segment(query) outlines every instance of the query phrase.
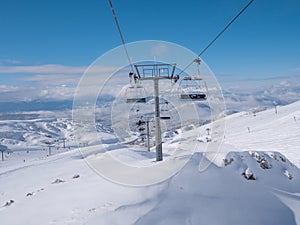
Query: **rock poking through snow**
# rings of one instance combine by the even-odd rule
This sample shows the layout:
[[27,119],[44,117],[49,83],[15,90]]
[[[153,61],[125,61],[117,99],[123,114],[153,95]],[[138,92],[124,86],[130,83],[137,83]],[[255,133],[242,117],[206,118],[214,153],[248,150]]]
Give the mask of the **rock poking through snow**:
[[72,178],[72,179],[76,179],[80,177],[80,175],[79,174],[75,174]]
[[64,180],[60,179],[56,179],[56,180],[52,182],[52,184],[56,184],[66,182]]
[[284,173],[288,178],[288,179],[292,180],[293,179],[293,175],[287,170],[286,169]]
[[244,177],[248,180],[256,180],[256,178],[252,171],[248,168],[246,170],[242,175],[244,175]]
[[26,197],[32,196],[33,194],[33,192],[30,192],[26,194]]
[[223,160],[225,166],[232,164],[231,163],[235,160],[232,158],[228,159],[226,158],[224,159]]
[[260,163],[260,167],[263,169],[271,169],[271,163],[270,165],[266,159],[262,159]]
[[6,207],[9,206],[14,203],[14,200],[9,200],[11,201],[6,202],[4,206]]

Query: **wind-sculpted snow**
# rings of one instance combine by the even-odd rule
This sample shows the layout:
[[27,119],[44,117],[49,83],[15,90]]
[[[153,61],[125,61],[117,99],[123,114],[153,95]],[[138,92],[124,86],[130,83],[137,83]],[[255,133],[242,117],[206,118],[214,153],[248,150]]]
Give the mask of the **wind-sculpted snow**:
[[[121,224],[134,224],[139,225],[162,224],[160,225],[169,224],[179,225],[186,224],[211,224],[216,225],[221,224],[226,225],[237,224],[250,225],[254,224],[259,225],[264,225],[266,220],[271,224],[296,224],[293,210],[283,203],[274,191],[279,190],[286,193],[300,193],[300,170],[287,160],[279,153],[273,152],[268,154],[261,152],[230,152],[226,157],[234,159],[230,165],[219,167],[215,165],[210,166],[207,170],[201,173],[197,170],[198,164],[202,157],[202,153],[196,153],[190,161],[177,175],[167,182],[163,190],[152,197],[133,204],[124,205],[111,212],[92,219],[88,224]],[[256,180],[248,180],[244,178],[243,173],[248,168],[255,172]],[[258,158],[267,160],[273,166],[268,169],[262,169]],[[287,170],[296,176],[291,180],[283,172]],[[300,198],[290,196],[300,208]]]
[[[168,186],[160,197],[152,200],[157,202],[151,210],[136,220],[135,224],[139,225],[152,224],[172,224],[176,225],[187,224],[221,224],[226,225],[239,224],[248,225],[257,224],[255,225],[264,224],[266,220],[271,224],[296,224],[291,210],[285,205],[272,193],[272,189],[280,186],[282,190],[289,192],[295,191],[299,193],[299,181],[291,182],[287,179],[285,175],[276,171],[265,171],[259,168],[251,158],[248,152],[244,153],[229,153],[237,158],[230,166],[220,168],[213,166],[209,167],[205,172],[199,173],[195,168],[202,155],[197,153],[187,166],[176,176],[171,180]],[[259,180],[255,181],[248,181],[242,177],[238,168],[250,166],[256,173]],[[249,162],[242,162],[238,158],[243,158]],[[295,168],[295,172],[299,175],[299,170]],[[291,168],[290,164],[285,167]],[[269,180],[275,181],[271,184]],[[277,169],[277,165],[273,166]],[[282,186],[286,186],[283,190]]]

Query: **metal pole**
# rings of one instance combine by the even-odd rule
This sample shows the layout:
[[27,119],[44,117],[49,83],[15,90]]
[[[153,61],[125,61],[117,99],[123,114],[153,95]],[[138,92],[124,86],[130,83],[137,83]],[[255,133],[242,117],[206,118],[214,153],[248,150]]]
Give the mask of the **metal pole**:
[[154,90],[155,108],[155,135],[156,153],[156,161],[161,161],[163,160],[162,149],[162,142],[161,133],[160,118],[159,99],[159,85],[158,83],[159,79],[160,78],[156,77],[153,79],[154,83]]
[[150,153],[150,133],[149,124],[149,120],[146,121],[147,129],[147,148]]

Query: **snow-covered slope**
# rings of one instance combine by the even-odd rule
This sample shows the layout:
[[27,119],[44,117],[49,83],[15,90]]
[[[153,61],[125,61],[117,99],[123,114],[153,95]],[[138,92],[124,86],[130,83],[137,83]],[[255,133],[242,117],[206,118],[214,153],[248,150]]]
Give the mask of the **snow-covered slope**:
[[73,130],[73,126],[72,122],[70,118],[70,111],[61,111],[57,112],[45,111],[38,111],[34,112],[14,113],[4,114],[0,114],[0,124],[1,128],[0,135],[1,142],[7,146],[12,151],[24,151],[39,150],[47,148],[46,142],[52,142],[55,147],[63,147],[63,139],[65,139],[68,147],[70,146],[74,146]]
[[277,114],[275,113],[275,109],[272,109],[255,113],[251,112],[243,112],[231,115],[226,118],[227,122],[227,125],[225,137],[225,143],[233,145],[238,150],[247,150],[270,151],[279,151],[291,160],[296,165],[300,168],[300,101],[288,105],[277,107]]
[[[199,143],[198,151],[181,171],[172,178],[160,184],[144,187],[134,188],[111,183],[93,172],[82,157],[79,151],[75,150],[58,154],[38,160],[22,162],[15,164],[12,156],[0,164],[0,217],[3,224],[60,224],[107,224],[120,225],[135,224],[142,225],[165,224],[185,225],[198,224],[228,225],[237,224],[249,225],[272,224],[300,224],[300,170],[295,164],[299,166],[300,156],[299,145],[300,123],[300,101],[296,103],[278,108],[278,113],[274,114],[274,109],[255,113],[240,113],[228,116],[225,137],[220,160],[201,173],[198,169],[199,161],[204,157],[201,150],[205,149],[208,125],[188,131],[186,135],[180,137],[174,136],[165,141],[165,147],[171,146],[177,138],[183,146],[193,145],[195,141]],[[112,150],[113,155],[118,152],[124,156],[121,160],[138,159],[138,151],[131,152],[131,146],[126,147],[115,144]],[[139,153],[143,156],[147,155],[147,151]],[[152,151],[148,158],[154,157]],[[99,147],[93,146],[95,152]]]

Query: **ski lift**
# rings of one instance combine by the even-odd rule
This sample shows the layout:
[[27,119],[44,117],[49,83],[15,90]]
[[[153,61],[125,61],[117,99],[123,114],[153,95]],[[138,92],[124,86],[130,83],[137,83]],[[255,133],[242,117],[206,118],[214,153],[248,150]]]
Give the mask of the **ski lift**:
[[[183,87],[180,96],[180,98],[183,100],[199,101],[203,101],[207,99],[207,97],[205,93],[203,92],[199,86],[200,85],[191,84],[193,85],[186,86],[184,89]],[[196,79],[191,77],[186,77],[182,80],[185,80],[189,82],[194,80],[194,83],[197,78]]]
[[141,85],[135,85],[133,86],[129,86],[126,90],[125,92],[126,100],[127,103],[145,103],[146,101],[146,92],[145,88]]
[[145,130],[145,127],[140,127],[137,129],[141,132]]
[[[145,125],[145,120],[144,122],[141,118],[136,124],[137,124],[137,131],[139,132],[139,136],[142,137],[144,137],[146,135],[145,130],[146,130]],[[142,138],[142,143],[144,140],[144,138]]]
[[[198,72],[197,76],[187,76],[182,79],[180,83],[180,85],[182,88],[180,98],[183,100],[202,101],[207,99],[207,95],[206,94],[203,90],[200,85],[200,82],[202,82],[202,78],[200,78],[200,65],[201,61],[200,58],[196,58],[194,61],[194,63],[196,63]],[[207,87],[205,81],[204,83],[207,93]]]
[[171,119],[169,109],[169,102],[167,101],[165,101],[162,106],[161,108],[160,115],[160,119],[164,120],[168,120]]
[[141,119],[139,119],[136,123],[137,126],[140,126],[145,125],[146,122]]
[[180,85],[182,89],[181,90],[180,98],[183,100],[202,101],[207,99],[207,96],[205,92],[203,91],[198,83],[200,81],[202,81],[202,79],[198,77],[194,77],[188,76],[186,77],[185,77],[181,80]]
[[141,126],[145,125],[146,122],[145,121],[143,118],[143,116],[140,116],[139,113],[139,108],[137,111],[138,122],[137,120],[136,124],[137,126]]
[[146,130],[145,129],[145,126],[146,122],[143,117],[144,116],[140,114],[140,110],[138,105],[136,109],[137,122],[135,123],[137,127],[137,129],[142,135],[142,131]]
[[206,94],[204,93],[191,92],[189,93],[182,93],[180,97],[181,97],[182,100],[186,100],[199,101],[203,101],[207,99],[206,96]]

